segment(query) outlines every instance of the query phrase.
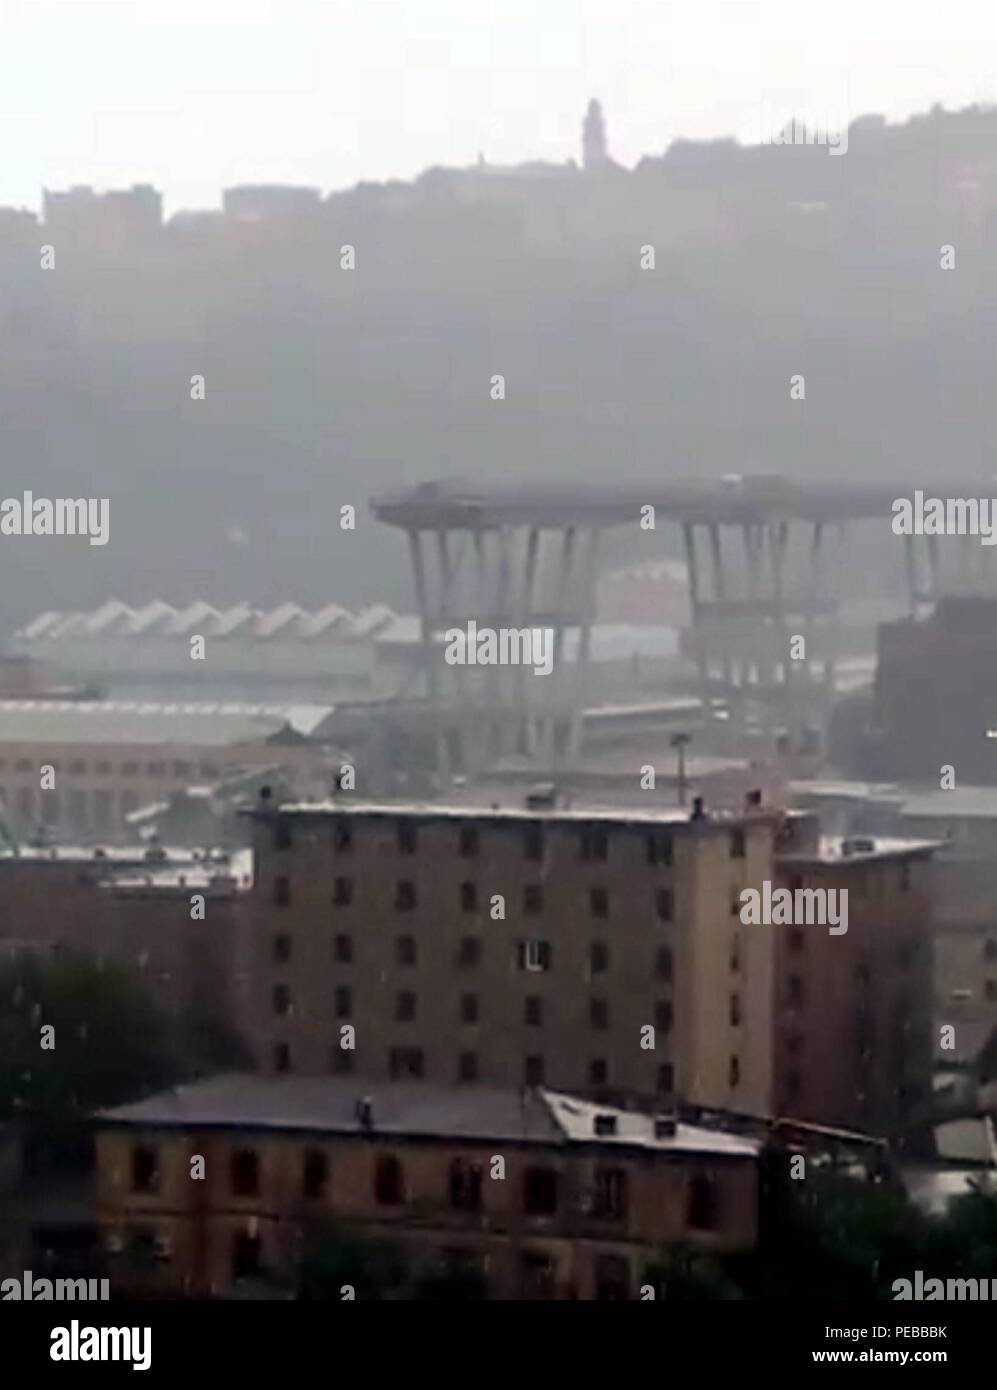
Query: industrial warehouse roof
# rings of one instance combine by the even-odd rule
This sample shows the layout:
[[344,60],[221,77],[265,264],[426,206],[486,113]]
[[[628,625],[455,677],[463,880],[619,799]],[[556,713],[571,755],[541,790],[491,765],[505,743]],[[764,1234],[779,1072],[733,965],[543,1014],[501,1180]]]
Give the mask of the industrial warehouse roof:
[[180,609],[158,599],[136,609],[114,598],[92,611],[54,609],[38,616],[14,634],[18,645],[67,641],[77,642],[114,640],[187,639],[194,634],[217,640],[255,642],[391,639],[399,623],[407,633],[412,621],[397,616],[392,610],[379,603],[354,614],[334,603],[310,612],[289,601],[268,610],[254,608],[244,602],[222,610],[200,599]]
[[[621,1111],[545,1090],[505,1090],[482,1087],[449,1087],[412,1082],[381,1083],[352,1078],[259,1077],[252,1074],[213,1078],[157,1094],[144,1101],[97,1113],[98,1122],[146,1127],[229,1128],[358,1134],[364,1132],[357,1115],[357,1102],[363,1097],[371,1102],[372,1134],[418,1137],[519,1141],[556,1145],[580,1142],[642,1147],[667,1152],[703,1152],[718,1156],[753,1158],[761,1147],[756,1140],[679,1123],[672,1134],[656,1136],[653,1116]],[[615,1117],[616,1134],[595,1133],[595,1116]]]
[[0,700],[0,743],[73,744],[145,744],[219,746],[243,742],[264,742],[289,731],[305,737],[313,734],[332,711],[332,706],[272,706],[231,703],[181,703]]

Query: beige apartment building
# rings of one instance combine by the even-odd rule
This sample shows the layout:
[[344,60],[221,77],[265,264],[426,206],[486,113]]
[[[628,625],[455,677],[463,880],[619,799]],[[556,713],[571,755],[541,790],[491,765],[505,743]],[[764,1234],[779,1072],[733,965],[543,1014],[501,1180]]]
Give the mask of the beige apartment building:
[[[913,1012],[901,1033],[903,1000],[930,991],[930,843],[896,841],[836,855],[819,837],[815,817],[750,805],[737,817],[675,808],[644,811],[358,804],[345,794],[335,801],[260,811],[253,817],[257,880],[249,905],[253,960],[251,1042],[262,1070],[508,1087],[552,1086],[607,1102],[656,1107],[685,1104],[894,1132],[927,1082],[926,1019]],[[741,892],[784,879],[800,886],[849,886],[857,904],[847,934],[832,936],[824,926],[745,926],[740,920]]]
[[683,1242],[714,1252],[751,1248],[757,1238],[759,1141],[677,1122],[670,1116],[623,1113],[558,1093],[420,1083],[359,1085],[349,1078],[227,1076],[179,1088],[96,1116],[97,1208],[107,1272],[114,1294],[225,1296],[268,1275],[293,1288],[298,1263],[310,1240],[329,1221],[364,1241],[389,1241],[404,1250],[413,1273],[428,1267],[476,1274],[497,1298],[636,1298],[652,1258],[667,1244]]

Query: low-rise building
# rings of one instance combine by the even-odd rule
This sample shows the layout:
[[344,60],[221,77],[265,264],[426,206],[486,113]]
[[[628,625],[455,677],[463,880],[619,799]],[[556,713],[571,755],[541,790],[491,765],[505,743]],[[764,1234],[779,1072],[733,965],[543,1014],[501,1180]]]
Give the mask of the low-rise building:
[[300,1257],[314,1233],[331,1220],[365,1240],[389,1240],[404,1248],[413,1267],[441,1266],[479,1273],[495,1298],[637,1298],[645,1268],[662,1246],[683,1241],[710,1252],[750,1248],[757,1238],[759,1141],[677,1122],[669,1115],[651,1116],[617,1111],[549,1091],[389,1084],[356,1080],[230,1076],[176,1089],[96,1116],[97,1210],[114,1291],[226,1295],[242,1281],[267,1274],[292,1285]]

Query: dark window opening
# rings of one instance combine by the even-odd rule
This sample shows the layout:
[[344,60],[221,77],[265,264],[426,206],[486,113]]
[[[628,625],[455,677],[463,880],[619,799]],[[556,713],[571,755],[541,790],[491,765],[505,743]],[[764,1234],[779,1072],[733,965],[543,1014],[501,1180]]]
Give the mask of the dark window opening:
[[526,1057],[524,1065],[524,1084],[529,1087],[537,1087],[544,1085],[545,1075],[545,1065],[543,1056],[535,1055]]
[[250,1197],[257,1196],[259,1191],[259,1164],[257,1152],[243,1148],[234,1152],[231,1157],[230,1168],[231,1191],[235,1197]]
[[398,1158],[392,1155],[378,1157],[375,1172],[375,1200],[379,1206],[398,1206],[404,1202],[404,1187],[402,1166]]
[[481,1212],[483,1205],[483,1170],[479,1164],[467,1163],[460,1159],[456,1159],[450,1164],[449,1177],[449,1198],[451,1208],[458,1211],[471,1212]]
[[526,1169],[523,1178],[523,1211],[528,1216],[550,1216],[556,1214],[558,1202],[558,1175],[555,1169],[545,1167],[531,1166]]
[[702,1231],[714,1231],[717,1226],[719,1201],[716,1183],[710,1178],[702,1175],[693,1178],[689,1185],[687,1211],[687,1224],[690,1229]]
[[131,1158],[132,1189],[133,1193],[152,1193],[158,1191],[160,1179],[157,1150],[144,1146],[133,1147]]
[[313,1201],[320,1200],[325,1196],[328,1183],[328,1162],[326,1154],[322,1150],[310,1149],[305,1152],[303,1162],[303,1195],[306,1200]]
[[609,1220],[622,1220],[626,1218],[628,1202],[627,1173],[623,1168],[597,1167],[595,1174],[595,1182],[592,1206],[592,1215],[598,1219]]

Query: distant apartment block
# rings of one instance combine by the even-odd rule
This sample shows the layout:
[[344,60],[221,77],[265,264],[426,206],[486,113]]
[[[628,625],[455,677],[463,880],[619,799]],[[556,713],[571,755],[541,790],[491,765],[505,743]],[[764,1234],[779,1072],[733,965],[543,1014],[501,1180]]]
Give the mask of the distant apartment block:
[[[357,804],[344,794],[337,801],[260,811],[253,819],[258,879],[250,906],[254,948],[251,1039],[261,1067],[272,1072],[332,1073],[466,1085],[553,1086],[609,1103],[696,1105],[896,1133],[927,1088],[930,1020],[918,1011],[931,982],[931,842],[897,841],[834,845],[820,839],[814,818],[753,808],[738,816],[671,809],[629,810]],[[777,884],[846,887],[855,898],[847,934],[830,937],[825,926],[745,926],[740,921],[741,892],[768,879]],[[341,1046],[353,1029],[355,1048]]]
[[270,767],[278,760],[296,774],[295,781],[319,794],[332,778],[319,731],[329,712],[328,707],[122,701],[40,700],[0,700],[0,803],[5,821],[18,837],[29,838],[41,825],[58,837],[121,838],[129,815],[191,784],[216,782],[225,772]]
[[[69,948],[133,970],[156,1004],[168,1015],[195,1015],[241,1035],[246,1030],[249,975],[245,908],[253,883],[252,855],[247,851],[186,850],[151,844],[116,848],[69,846],[47,849],[24,847],[0,853],[0,952],[7,958],[25,951],[43,953]],[[204,899],[203,911],[191,914],[194,894]]]
[[[112,1287],[125,1292],[224,1296],[267,1275],[292,1286],[301,1254],[325,1221],[363,1241],[390,1241],[403,1249],[414,1273],[426,1267],[478,1275],[493,1298],[636,1299],[648,1265],[663,1246],[680,1241],[709,1252],[751,1248],[757,1236],[759,1142],[673,1121],[672,1117],[625,1113],[551,1091],[357,1083],[348,1080],[231,1076],[184,1087],[96,1116],[97,1214]],[[194,1154],[204,1158],[204,1180],[190,1177]]]
[[929,781],[937,787],[941,766],[954,766],[958,780],[988,785],[997,782],[997,744],[987,731],[997,727],[992,694],[997,678],[997,599],[981,597],[942,598],[928,619],[909,618],[880,626],[871,737],[877,775],[891,778]]
[[120,239],[146,237],[160,230],[163,221],[162,196],[152,185],[134,185],[130,190],[115,190],[99,193],[89,186],[79,185],[64,191],[43,190],[43,218],[45,230],[55,234],[65,233],[75,237],[113,241]]

